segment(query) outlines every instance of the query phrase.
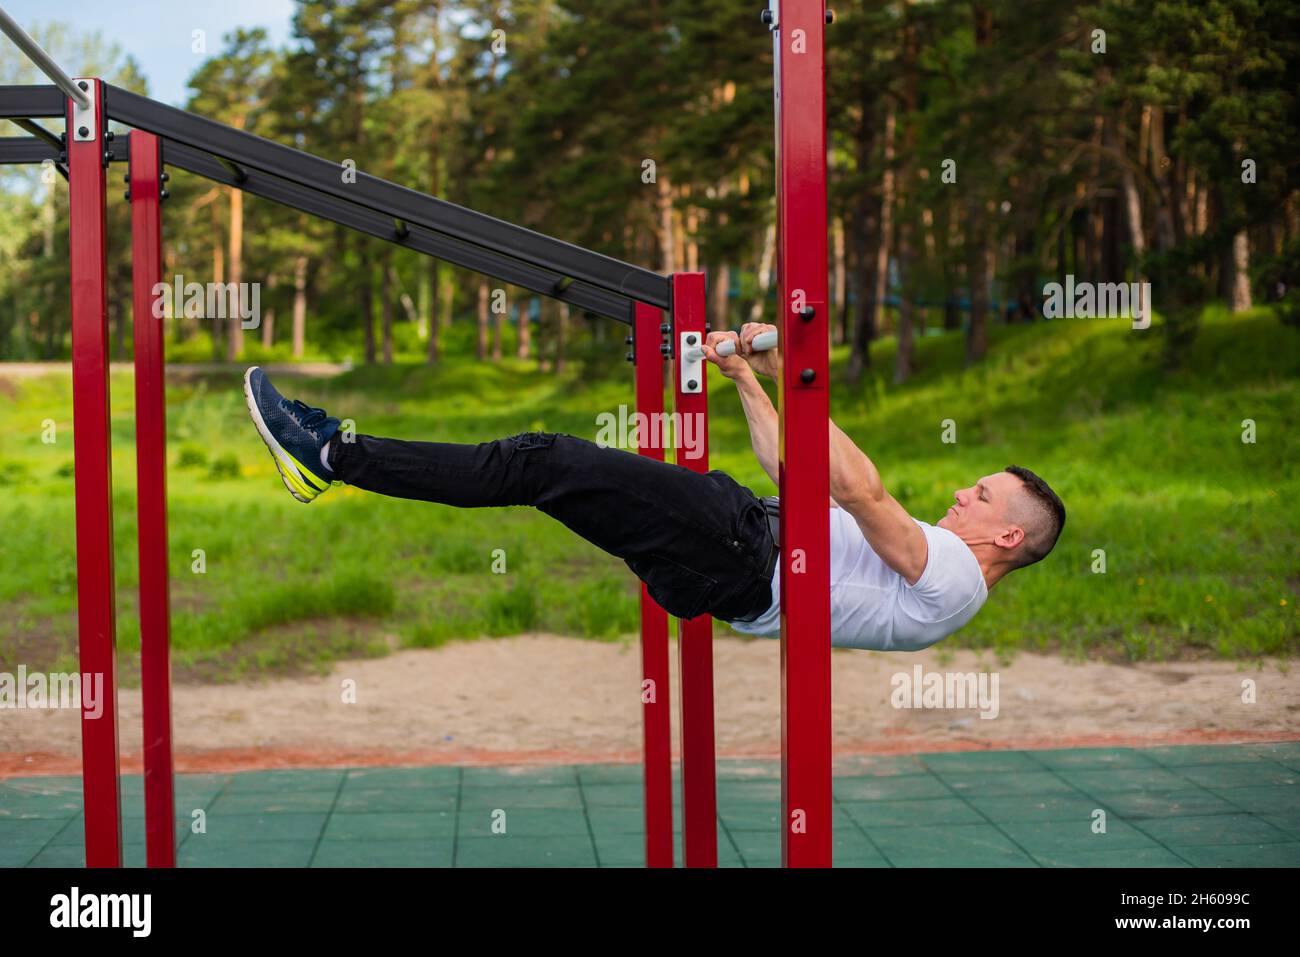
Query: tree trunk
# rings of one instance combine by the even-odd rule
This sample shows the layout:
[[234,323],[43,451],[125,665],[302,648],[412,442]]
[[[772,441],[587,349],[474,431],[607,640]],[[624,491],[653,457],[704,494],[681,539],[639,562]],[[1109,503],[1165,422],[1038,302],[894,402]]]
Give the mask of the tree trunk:
[[1141,197],[1137,187],[1135,172],[1130,165],[1124,164],[1122,168],[1121,185],[1130,244],[1133,250],[1134,268],[1137,282],[1144,281],[1143,261],[1146,254],[1146,241],[1142,213]]
[[243,196],[243,190],[231,188],[230,195],[229,271],[231,285],[236,291],[229,305],[227,352],[227,361],[236,361],[242,353],[244,340],[242,318],[243,307],[251,304],[251,298],[244,296],[242,289]]
[[872,213],[870,196],[864,190],[860,195],[851,219],[853,247],[850,281],[854,299],[853,316],[849,339],[850,353],[845,375],[849,385],[858,383],[866,369],[871,365],[870,346],[875,337],[874,316],[874,284],[875,244],[880,240],[876,218]]
[[[274,340],[275,309],[273,303],[268,303],[263,310],[261,333],[261,343],[263,348],[267,350],[273,348]],[[277,285],[277,278],[276,274],[269,274],[267,283],[268,293],[273,293]]]
[[1252,309],[1252,297],[1249,276],[1249,266],[1250,250],[1248,232],[1244,228],[1234,235],[1229,259],[1232,279],[1229,305],[1232,313],[1240,313]]
[[554,370],[557,375],[565,371],[566,364],[566,355],[569,319],[569,305],[564,302],[556,302],[557,312],[555,360]]
[[531,353],[531,320],[530,313],[531,299],[519,300],[517,311],[518,318],[517,335],[517,358],[527,360]]
[[[47,188],[43,208],[43,256],[47,263],[51,265],[55,254],[56,191],[52,186]],[[57,312],[51,305],[56,301],[54,282],[47,282],[44,299],[46,306],[44,310],[45,322],[44,358],[50,360],[54,358]],[[37,324],[33,326],[33,336],[39,335],[40,328],[38,315]],[[22,318],[15,313],[15,322],[18,328],[22,329]],[[54,269],[50,269],[47,275],[52,274]]]
[[503,356],[503,350],[504,328],[506,323],[509,306],[495,313],[495,320],[493,326],[493,333],[492,360],[499,362]]
[[880,240],[876,252],[875,285],[873,299],[873,327],[878,334],[884,328],[885,316],[885,302],[888,292],[889,265],[893,235],[893,222],[895,195],[894,144],[895,139],[896,117],[895,109],[891,103],[886,117],[885,132],[884,173],[882,179],[882,204],[880,218]]
[[659,218],[659,245],[661,256],[661,270],[666,273],[671,273],[677,270],[676,260],[677,256],[673,219],[672,191],[668,176],[661,174],[657,174]]
[[439,272],[440,262],[436,259],[429,259],[428,265],[429,310],[428,317],[428,337],[426,358],[429,363],[434,363],[438,360],[440,353],[440,328],[439,309],[441,292],[439,285]]
[[709,293],[712,298],[712,306],[709,318],[712,330],[717,331],[726,330],[730,328],[728,311],[729,307],[729,296],[730,270],[728,265],[724,263],[716,266],[712,271],[713,279]]
[[[441,104],[444,100],[442,65],[442,2],[431,0],[423,5],[423,23],[427,25],[429,32],[424,44],[429,52],[421,78],[421,83],[428,93],[430,101]],[[438,322],[439,278],[439,261],[429,258],[426,269],[419,275],[420,336],[427,339],[426,359],[430,362],[437,361],[440,349]],[[427,132],[422,129],[420,134],[427,137],[426,166],[429,178],[428,194],[439,197],[441,187],[442,157],[442,117],[436,112],[431,110],[425,113],[428,124]],[[489,57],[489,84],[496,86],[497,57]]]
[[[214,203],[212,216],[214,224],[213,259],[213,282],[217,284],[224,284],[225,268],[225,255],[224,238],[216,212],[216,207]],[[225,353],[223,345],[227,335],[224,320],[219,316],[208,317],[212,323],[213,346],[214,358],[220,359]]]
[[775,253],[775,224],[770,224],[764,234],[763,246],[758,269],[758,290],[757,295],[749,310],[748,322],[757,322],[761,320],[763,315],[768,291],[771,287],[772,276]]
[[[686,272],[699,272],[698,243],[696,239],[698,232],[698,214],[696,205],[692,204],[687,207],[682,226],[683,231],[682,235],[686,252],[685,265]],[[691,195],[691,187],[688,182],[682,190],[688,199]]]
[[1153,106],[1150,113],[1150,140],[1151,166],[1154,176],[1159,184],[1156,217],[1158,249],[1165,250],[1171,249],[1177,242],[1174,218],[1175,197],[1168,191],[1167,185],[1173,165],[1164,152],[1164,111],[1160,106]]
[[372,266],[368,241],[365,237],[357,236],[359,267],[359,280],[357,284],[357,293],[364,337],[364,361],[367,365],[374,364],[376,360],[376,343],[374,325],[373,281]]
[[893,168],[896,119],[895,109],[891,101],[886,116],[884,130],[884,171],[882,179],[881,206],[878,225],[873,276],[873,286],[869,300],[865,305],[869,318],[856,329],[847,372],[849,383],[856,383],[869,365],[868,345],[881,332],[884,322],[884,302],[888,287],[888,272],[892,238],[895,173]]
[[904,4],[905,21],[902,38],[904,86],[903,109],[905,120],[901,158],[902,164],[897,176],[896,203],[898,207],[898,259],[900,303],[898,313],[897,345],[894,382],[900,384],[906,382],[912,371],[914,356],[914,311],[915,280],[912,274],[913,256],[912,188],[914,159],[916,152],[916,118],[919,96],[916,63],[919,53],[916,25],[911,19],[911,4]]
[[384,364],[389,365],[393,364],[393,340],[392,333],[393,319],[392,268],[386,254],[381,263],[381,312],[382,334],[382,354]]
[[970,319],[966,341],[966,360],[968,364],[983,360],[987,351],[987,320],[989,304],[989,287],[992,270],[993,251],[986,236],[985,212],[978,201],[971,201],[970,208],[968,238],[968,274],[970,278]]
[[476,345],[476,358],[481,361],[487,358],[489,326],[489,282],[485,279],[481,279],[478,288],[478,325]]
[[828,311],[828,323],[831,328],[832,341],[837,345],[844,343],[847,326],[847,255],[844,222],[841,216],[835,215],[832,221],[832,235],[833,305]]
[[294,296],[292,318],[292,354],[295,359],[303,358],[305,351],[305,323],[307,300],[307,274],[309,262],[307,256],[298,256],[295,261],[294,276]]

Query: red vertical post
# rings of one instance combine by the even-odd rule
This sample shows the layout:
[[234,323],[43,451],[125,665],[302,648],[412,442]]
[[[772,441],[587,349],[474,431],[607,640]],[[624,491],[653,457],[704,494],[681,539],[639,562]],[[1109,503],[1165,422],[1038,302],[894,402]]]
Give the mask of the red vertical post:
[[136,130],[129,135],[130,165],[129,182],[132,218],[133,330],[134,339],[141,638],[143,749],[147,865],[151,867],[175,867],[175,820],[171,708],[165,394],[164,377],[164,323],[155,286],[162,281],[161,198],[161,140],[152,134]]
[[[686,867],[717,867],[717,826],[712,643],[712,618],[706,614],[678,622],[683,830],[683,854]],[[673,274],[673,358],[674,408],[679,425],[675,463],[700,473],[708,471],[707,363],[701,363],[698,380],[682,381],[680,357],[684,346],[683,336],[697,335],[699,342],[685,344],[685,349],[702,344],[706,321],[705,278],[703,272]],[[688,450],[681,436],[692,435],[698,443]]]
[[[120,868],[122,848],[115,667],[115,615],[107,315],[106,310],[106,168],[102,82],[90,79],[77,81],[90,95],[94,109],[84,112],[68,101],[66,144],[68,161],[74,453],[79,647],[79,663],[83,684],[82,739],[86,866]],[[92,689],[98,694],[92,708],[85,692]]]
[[[640,614],[641,622],[644,792],[646,855],[646,867],[672,867],[674,854],[672,794],[671,689],[667,612],[649,596],[647,587],[641,582]],[[638,302],[635,308],[633,332],[637,411],[648,425],[660,421],[664,411],[664,359],[661,349],[663,316],[661,310]],[[662,461],[665,457],[659,428],[650,427],[638,432],[638,454]]]
[[825,0],[780,0],[774,34],[777,110],[779,320],[783,365],[780,393],[782,792],[782,859],[784,866],[827,867],[832,864],[830,606],[829,583],[829,382],[825,82],[824,54]]

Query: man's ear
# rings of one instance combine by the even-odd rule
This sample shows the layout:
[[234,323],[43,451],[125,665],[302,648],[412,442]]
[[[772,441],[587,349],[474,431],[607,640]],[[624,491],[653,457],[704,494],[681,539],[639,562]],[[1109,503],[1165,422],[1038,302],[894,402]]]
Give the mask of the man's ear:
[[1025,536],[1024,530],[1020,526],[1013,525],[1005,528],[994,540],[995,545],[1008,549],[1017,547],[1024,540]]

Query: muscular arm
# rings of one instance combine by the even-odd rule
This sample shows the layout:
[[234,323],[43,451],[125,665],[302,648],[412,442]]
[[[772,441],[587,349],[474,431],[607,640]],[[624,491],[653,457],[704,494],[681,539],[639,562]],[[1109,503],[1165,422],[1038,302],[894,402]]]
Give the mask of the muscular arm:
[[[924,534],[900,504],[885,490],[876,466],[832,420],[829,424],[829,453],[830,505],[841,507],[852,516],[868,542],[883,561],[913,585],[919,580],[928,560],[928,545]],[[774,483],[779,484],[779,416],[751,369],[740,357],[722,358],[714,353],[709,356],[737,386],[751,435],[751,443],[759,463]],[[762,370],[767,374],[780,374],[779,355],[775,350],[760,355],[769,364]],[[752,330],[746,338],[750,338],[759,330]]]
[[760,465],[773,482],[779,485],[779,421],[778,414],[756,377],[751,374],[735,380],[749,428],[753,450]]
[[[737,378],[736,382],[749,428],[753,450],[763,470],[779,488],[779,415],[766,393],[753,375]],[[832,497],[828,503],[830,507],[839,507]]]
[[928,543],[921,529],[903,508],[885,489],[874,463],[831,420],[830,424],[830,489],[832,498],[853,517],[871,547],[887,565],[904,577],[909,584],[915,584],[923,573],[928,559]]

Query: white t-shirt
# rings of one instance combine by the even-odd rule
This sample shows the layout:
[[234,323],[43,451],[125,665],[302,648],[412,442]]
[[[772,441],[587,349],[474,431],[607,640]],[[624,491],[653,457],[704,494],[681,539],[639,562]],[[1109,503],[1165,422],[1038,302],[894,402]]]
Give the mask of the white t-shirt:
[[[953,532],[915,519],[928,541],[928,561],[920,578],[911,586],[873,551],[852,516],[840,508],[830,508],[830,535],[831,625],[833,646],[875,650],[914,651],[925,648],[963,627],[983,605],[989,594],[977,559],[967,545]],[[780,632],[780,562],[773,573],[771,606],[753,622],[730,622],[731,627],[743,633],[775,638]]]

